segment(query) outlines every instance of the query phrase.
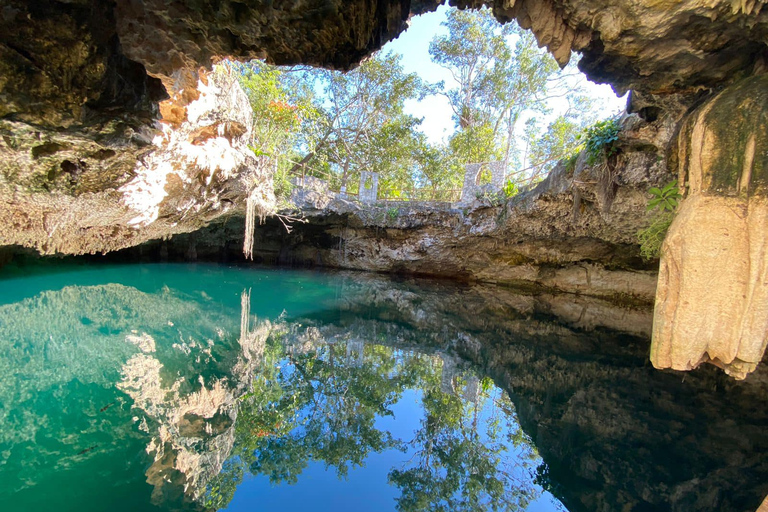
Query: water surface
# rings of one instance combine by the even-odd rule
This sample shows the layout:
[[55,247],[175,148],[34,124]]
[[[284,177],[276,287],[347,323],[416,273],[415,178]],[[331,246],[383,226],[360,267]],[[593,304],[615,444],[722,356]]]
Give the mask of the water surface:
[[5,267],[0,273],[0,498],[9,510],[265,510],[534,510],[755,510],[768,490],[768,460],[764,457],[766,417],[757,401],[766,397],[763,374],[741,384],[708,370],[686,375],[654,371],[647,362],[650,311],[576,297],[423,281],[396,281],[359,273],[326,273],[198,265],[61,266]]

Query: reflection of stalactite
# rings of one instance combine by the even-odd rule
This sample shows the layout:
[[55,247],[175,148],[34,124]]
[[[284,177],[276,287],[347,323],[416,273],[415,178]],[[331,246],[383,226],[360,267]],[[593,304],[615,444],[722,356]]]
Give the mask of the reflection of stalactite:
[[239,342],[242,348],[242,357],[240,362],[236,366],[233,371],[239,375],[245,375],[252,374],[253,367],[263,354],[266,345],[266,341],[274,326],[268,321],[262,321],[252,332],[250,325],[250,300],[251,290],[243,290],[241,297],[241,321]]
[[243,290],[241,297],[241,314],[240,335],[241,345],[243,340],[247,338],[249,326],[250,303],[250,299],[251,289],[248,289],[248,291]]

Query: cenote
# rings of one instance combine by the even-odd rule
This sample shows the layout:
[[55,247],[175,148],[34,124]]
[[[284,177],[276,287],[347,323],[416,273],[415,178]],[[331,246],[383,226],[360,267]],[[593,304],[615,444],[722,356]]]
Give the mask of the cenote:
[[197,264],[111,265],[6,266],[0,275],[0,366],[0,497],[4,510],[140,511],[255,510],[429,510],[632,511],[755,510],[768,490],[768,471],[764,372],[740,383],[706,367],[688,374],[653,370],[647,358],[651,311],[582,297],[341,272],[328,273]]

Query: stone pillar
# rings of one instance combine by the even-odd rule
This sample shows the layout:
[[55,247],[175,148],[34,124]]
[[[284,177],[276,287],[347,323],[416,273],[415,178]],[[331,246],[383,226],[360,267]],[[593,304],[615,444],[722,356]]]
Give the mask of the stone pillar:
[[[465,165],[465,173],[460,203],[465,204],[469,204],[476,200],[479,193],[488,192],[497,192],[503,189],[506,169],[504,162],[490,162],[488,163],[473,163]],[[480,176],[485,171],[491,172],[491,180],[490,184],[479,184]]]
[[366,203],[371,203],[377,201],[378,183],[379,177],[378,173],[365,171],[362,171],[360,176],[359,195],[359,201]]
[[736,378],[744,378],[762,359],[768,339],[768,76],[764,75],[745,79],[725,89],[692,113],[681,128],[679,150],[680,181],[688,190],[663,244],[655,305],[651,360],[655,367],[689,370],[706,361],[717,365]]

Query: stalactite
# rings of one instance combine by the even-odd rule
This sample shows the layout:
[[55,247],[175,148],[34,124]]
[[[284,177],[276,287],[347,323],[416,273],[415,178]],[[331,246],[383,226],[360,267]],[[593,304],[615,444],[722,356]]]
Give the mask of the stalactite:
[[[256,217],[259,217],[259,223],[263,223],[264,219],[269,212],[267,205],[271,203],[264,199],[264,192],[260,186],[256,185],[251,191],[246,201],[246,218],[243,251],[245,258],[253,260],[253,255],[254,235],[256,223]],[[274,159],[274,173],[276,173],[278,162]]]

